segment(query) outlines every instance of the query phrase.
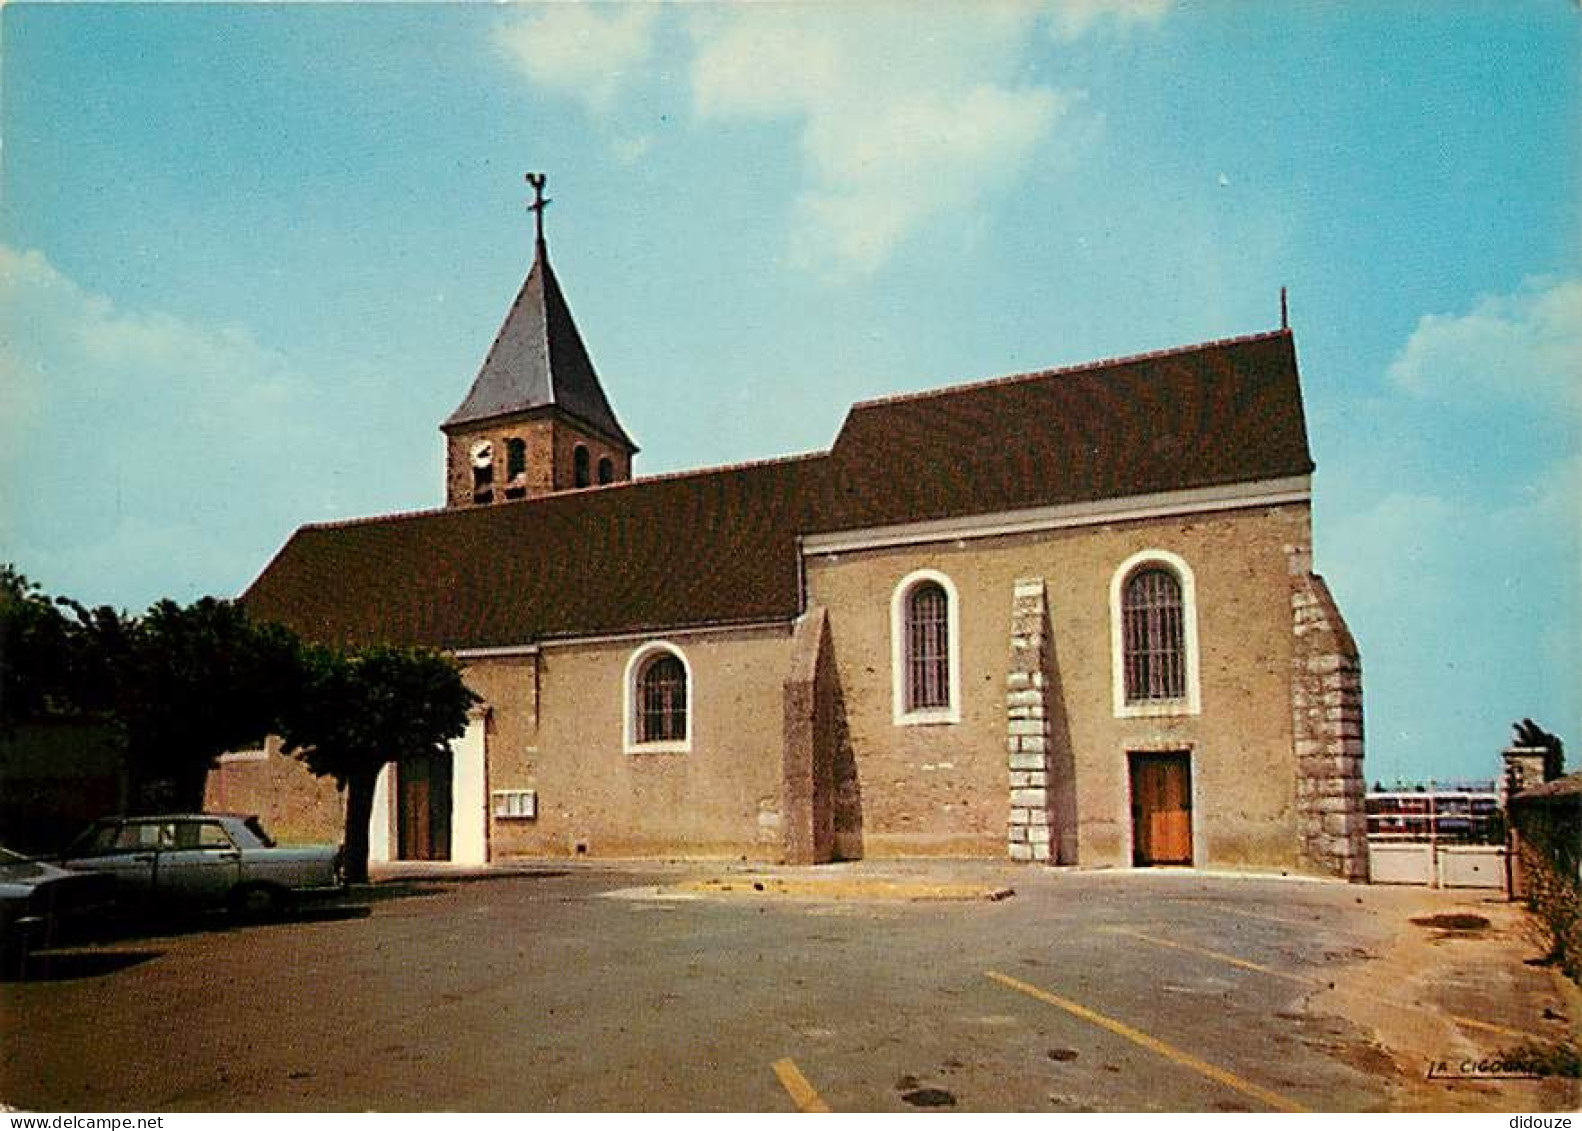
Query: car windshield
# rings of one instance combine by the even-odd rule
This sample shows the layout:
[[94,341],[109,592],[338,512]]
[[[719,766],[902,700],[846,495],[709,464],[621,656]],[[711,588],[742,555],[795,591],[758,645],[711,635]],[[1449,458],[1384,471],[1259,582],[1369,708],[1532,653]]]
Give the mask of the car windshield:
[[89,827],[69,844],[64,854],[65,859],[90,854],[97,850],[107,849],[118,828],[118,824],[101,822]]

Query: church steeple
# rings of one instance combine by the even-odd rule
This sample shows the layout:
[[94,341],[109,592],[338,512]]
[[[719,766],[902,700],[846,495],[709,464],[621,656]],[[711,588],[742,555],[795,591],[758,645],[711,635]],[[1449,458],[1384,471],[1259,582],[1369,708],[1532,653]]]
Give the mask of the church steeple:
[[529,207],[535,214],[535,246],[533,263],[465,399],[441,426],[448,439],[447,503],[453,506],[475,505],[630,478],[631,457],[639,450],[619,423],[607,399],[549,261],[543,230],[545,199],[543,175],[527,175],[536,197]]

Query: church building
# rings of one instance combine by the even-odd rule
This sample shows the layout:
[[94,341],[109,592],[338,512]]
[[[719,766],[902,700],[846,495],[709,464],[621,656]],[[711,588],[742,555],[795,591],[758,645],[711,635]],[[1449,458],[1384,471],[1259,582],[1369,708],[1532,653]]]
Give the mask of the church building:
[[[1311,461],[1290,329],[856,403],[827,451],[674,474],[633,476],[636,447],[611,406],[548,257],[539,199],[534,262],[470,388],[441,427],[447,452],[443,508],[298,529],[242,598],[250,613],[322,642],[423,644],[453,654],[482,703],[448,758],[386,767],[375,801],[372,858],[483,862],[554,856],[721,856],[800,863],[873,856],[957,855],[1092,866],[1188,866],[1297,871],[1367,879],[1358,651],[1323,580],[1311,571]],[[262,813],[288,837],[338,837],[343,809],[335,790],[271,746],[227,755],[209,779],[209,807]]]

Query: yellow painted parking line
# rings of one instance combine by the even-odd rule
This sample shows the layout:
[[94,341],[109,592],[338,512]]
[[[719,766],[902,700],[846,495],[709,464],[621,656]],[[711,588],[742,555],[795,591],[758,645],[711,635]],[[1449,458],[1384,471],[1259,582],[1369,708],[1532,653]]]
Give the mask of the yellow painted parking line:
[[1248,919],[1298,927],[1311,928],[1318,926],[1327,926],[1332,929],[1332,925],[1326,924],[1320,915],[1309,919],[1300,919],[1257,912],[1251,912],[1219,904],[1209,904],[1217,914],[1228,914]]
[[990,970],[985,973],[992,980],[1046,1003],[1062,1009],[1081,1019],[1099,1026],[1197,1073],[1255,1099],[1267,1106],[1282,1112],[1306,1113],[1308,1109],[1278,1093],[1247,1080],[1227,1070],[1209,1063],[1133,1027],[1046,990],[995,971]]
[[813,1113],[829,1113],[830,1109],[817,1092],[802,1074],[791,1059],[785,1058],[773,1063],[772,1067],[776,1075],[800,1112]]
[[1305,976],[1284,972],[1221,952],[1155,936],[1122,927],[1106,927],[1106,932],[1124,935],[1157,945],[1202,955],[1237,967],[1254,971],[1270,976],[1315,986],[1323,984],[1316,980]]
[[[1214,950],[1146,934],[1128,928],[1106,927],[1105,932],[1129,936],[1156,945],[1201,955],[1230,965],[1320,989],[1333,989],[1332,982],[1278,970]],[[1442,1014],[1458,1024],[1516,1038],[1544,1040],[1539,1035],[1460,1015]],[[1420,1005],[1405,1003],[1394,1003],[1401,1008],[1431,1014],[1436,1011]],[[1343,996],[1360,996],[1335,990]],[[1391,1001],[1387,996],[1379,1000]]]

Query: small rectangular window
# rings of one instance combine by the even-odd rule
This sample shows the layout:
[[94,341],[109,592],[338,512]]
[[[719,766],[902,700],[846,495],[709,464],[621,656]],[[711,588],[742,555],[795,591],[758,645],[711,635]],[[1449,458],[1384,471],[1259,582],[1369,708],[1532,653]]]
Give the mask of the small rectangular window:
[[494,815],[497,819],[536,819],[536,790],[497,790],[492,792]]

